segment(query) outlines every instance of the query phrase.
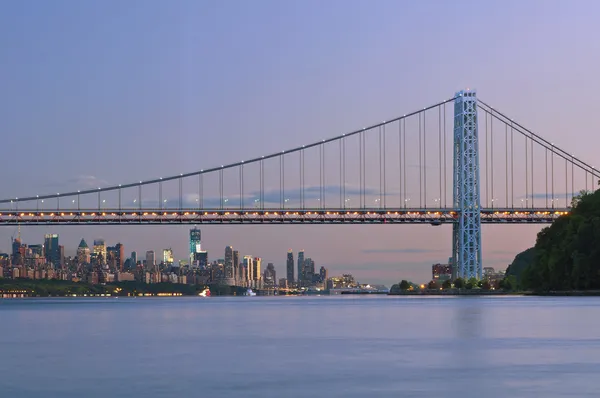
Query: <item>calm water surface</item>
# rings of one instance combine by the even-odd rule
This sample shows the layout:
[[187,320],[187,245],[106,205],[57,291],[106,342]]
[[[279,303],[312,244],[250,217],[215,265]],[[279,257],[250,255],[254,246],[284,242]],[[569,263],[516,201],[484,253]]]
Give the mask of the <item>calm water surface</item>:
[[0,300],[0,397],[7,397],[273,397],[546,397],[600,397],[600,298],[536,298],[526,297],[470,298],[414,298],[382,297],[278,297],[228,298],[44,299]]

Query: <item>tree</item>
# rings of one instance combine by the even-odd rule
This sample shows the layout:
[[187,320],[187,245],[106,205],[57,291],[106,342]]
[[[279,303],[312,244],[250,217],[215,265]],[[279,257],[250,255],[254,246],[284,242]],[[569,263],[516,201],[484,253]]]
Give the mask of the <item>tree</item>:
[[454,284],[455,288],[460,289],[465,287],[465,284],[464,279],[463,279],[459,277],[454,282]]
[[452,287],[452,283],[450,279],[443,281],[442,288],[445,289],[450,289]]
[[466,282],[465,287],[467,289],[472,289],[478,287],[478,282],[477,278],[472,277]]
[[490,282],[487,279],[482,282],[481,287],[484,290],[490,290],[492,286]]
[[409,289],[411,285],[407,280],[402,280],[399,286],[401,290],[405,291]]
[[439,286],[437,282],[433,280],[429,282],[427,288],[433,290],[438,290],[439,288]]

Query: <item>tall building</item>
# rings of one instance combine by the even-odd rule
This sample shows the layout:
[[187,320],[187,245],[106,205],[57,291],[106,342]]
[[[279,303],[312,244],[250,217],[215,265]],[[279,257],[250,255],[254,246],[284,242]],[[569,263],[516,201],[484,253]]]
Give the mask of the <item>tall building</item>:
[[54,268],[58,268],[61,266],[62,262],[60,255],[59,238],[58,234],[46,234],[44,241],[44,251],[46,262],[52,264]]
[[164,249],[163,252],[163,263],[168,266],[172,266],[174,262],[173,254],[173,250],[170,248],[168,249]]
[[155,252],[153,251],[147,251],[146,254],[146,269],[149,271],[155,271],[156,269]]
[[452,278],[452,266],[449,264],[435,264],[433,265],[432,266],[432,280],[438,281],[443,281],[448,280]]
[[245,271],[246,276],[245,280],[249,282],[253,280],[253,273],[254,269],[253,262],[253,257],[250,255],[246,255],[243,259],[243,264]]
[[192,265],[204,270],[208,268],[208,256],[207,251],[200,251],[194,254],[194,261]]
[[235,250],[234,250],[232,254],[232,259],[234,270],[234,278],[238,281],[243,279],[243,277],[239,275],[240,260],[239,255],[239,251]]
[[12,264],[15,265],[19,265],[23,263],[23,257],[21,254],[21,239],[19,238],[15,238],[12,242]]
[[275,286],[277,280],[276,277],[276,272],[273,263],[268,263],[268,264],[264,272],[264,274],[263,281],[265,286],[271,287]]
[[93,252],[95,255],[96,261],[100,264],[104,264],[106,263],[107,255],[107,250],[106,245],[104,239],[95,239],[94,242]]
[[308,285],[312,285],[314,281],[315,268],[315,264],[313,260],[310,258],[306,258],[304,262],[304,280]]
[[294,281],[294,260],[293,251],[290,249],[287,254],[287,260],[286,264],[287,278],[288,284],[291,285]]
[[117,268],[117,250],[115,246],[108,246],[106,250],[106,260],[105,262],[109,269],[114,270]]
[[123,271],[124,267],[125,258],[124,251],[124,245],[120,242],[115,245],[116,253],[116,264],[117,268],[121,271]]
[[201,233],[200,229],[196,228],[191,229],[190,232],[190,238],[189,242],[190,250],[190,263],[194,262],[192,261],[197,261],[195,258],[195,254],[200,252],[201,250]]
[[131,259],[135,267],[135,265],[137,265],[138,260],[137,256],[137,252],[136,251],[132,251],[131,254]]
[[227,278],[234,278],[234,269],[233,254],[233,250],[232,246],[226,246],[225,251],[224,262],[224,277]]
[[82,238],[78,247],[77,252],[77,260],[79,264],[87,264],[91,263],[90,250],[85,240],[85,239]]
[[326,268],[323,266],[321,266],[320,269],[319,276],[320,282],[325,283],[326,283],[328,277],[328,273]]
[[255,287],[258,288],[260,287],[261,275],[261,258],[257,257],[253,259],[253,270],[252,275]]
[[297,278],[300,286],[305,279],[304,266],[304,250],[302,250],[298,252],[297,265]]

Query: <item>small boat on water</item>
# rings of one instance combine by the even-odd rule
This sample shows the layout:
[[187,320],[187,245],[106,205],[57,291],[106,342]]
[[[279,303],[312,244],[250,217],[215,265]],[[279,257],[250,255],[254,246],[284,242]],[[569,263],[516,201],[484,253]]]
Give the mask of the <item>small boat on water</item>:
[[256,293],[252,291],[253,290],[249,288],[249,290],[248,288],[245,295],[248,296],[256,296]]
[[210,297],[211,293],[209,288],[204,289],[202,292],[201,291],[198,295],[202,297]]

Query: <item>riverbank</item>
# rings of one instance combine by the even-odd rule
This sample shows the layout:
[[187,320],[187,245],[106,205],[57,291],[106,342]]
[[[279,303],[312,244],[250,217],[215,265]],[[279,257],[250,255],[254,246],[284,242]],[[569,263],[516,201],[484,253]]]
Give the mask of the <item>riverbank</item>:
[[211,295],[222,296],[232,296],[245,294],[246,289],[227,285],[193,285],[170,283],[147,284],[133,281],[118,282],[102,285],[94,285],[81,282],[54,280],[8,279],[0,279],[0,298],[21,297],[95,297],[112,296],[122,297],[131,296],[197,296],[207,288],[211,290]]

